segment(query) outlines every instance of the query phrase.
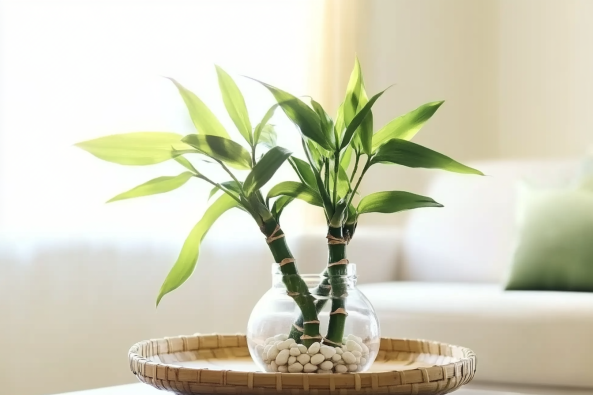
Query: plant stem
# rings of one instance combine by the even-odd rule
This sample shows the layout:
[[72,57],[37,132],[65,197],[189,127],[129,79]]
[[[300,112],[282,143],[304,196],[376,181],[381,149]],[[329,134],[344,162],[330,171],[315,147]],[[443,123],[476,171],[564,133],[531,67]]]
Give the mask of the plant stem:
[[330,174],[329,169],[330,165],[329,160],[330,159],[324,158],[324,170],[325,174],[324,179],[325,182],[324,183],[325,188],[329,196],[329,192]]
[[341,346],[343,338],[346,320],[348,314],[346,310],[347,286],[348,287],[347,276],[346,242],[343,237],[342,227],[335,227],[329,226],[328,231],[328,245],[329,255],[327,272],[330,286],[331,286],[331,310],[327,334],[324,342],[333,346]]
[[339,151],[336,151],[334,161],[334,173],[333,194],[333,199],[334,209],[336,208],[337,202],[337,190],[339,171],[340,164],[339,157]]
[[322,338],[319,332],[319,322],[316,309],[314,296],[310,294],[307,285],[298,272],[294,258],[289,249],[283,232],[274,218],[267,219],[261,229],[262,233],[266,236],[269,247],[274,257],[275,262],[279,264],[282,275],[282,280],[286,287],[288,295],[293,298],[296,304],[299,308],[303,317],[303,334],[294,340],[299,341],[308,347],[313,343],[321,341]]
[[[315,304],[317,315],[319,314],[327,302],[328,300],[325,298],[329,295],[331,287],[329,284],[329,279],[327,276],[327,271],[324,271],[323,275],[323,279],[318,285],[314,291],[313,294],[318,297],[323,297],[323,299],[316,298]],[[293,324],[289,337],[294,339],[295,338],[299,338],[303,333],[303,326],[304,318],[302,314],[300,314]]]
[[257,162],[256,161],[256,145],[252,145],[252,164],[253,168],[255,166]]
[[355,176],[358,169],[360,157],[361,155],[357,152],[356,151],[356,156],[355,163],[352,175],[351,174],[350,183],[354,182],[353,181]]
[[241,190],[242,191],[243,191],[243,187],[242,185],[235,176],[225,164],[221,161],[217,161],[223,168],[239,186]]
[[369,158],[366,163],[359,178],[355,187],[352,192],[351,196],[348,203],[348,207],[351,204],[354,197],[366,172],[370,167],[371,162],[370,158]]

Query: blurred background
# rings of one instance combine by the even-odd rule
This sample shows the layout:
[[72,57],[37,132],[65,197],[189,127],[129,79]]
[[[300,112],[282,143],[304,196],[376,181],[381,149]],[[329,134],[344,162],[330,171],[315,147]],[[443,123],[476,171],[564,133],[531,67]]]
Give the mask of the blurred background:
[[[287,0],[217,1],[143,0],[0,0],[0,346],[5,354],[0,369],[0,381],[7,394],[38,395],[134,382],[125,358],[129,346],[142,339],[182,334],[243,331],[251,307],[269,286],[271,258],[251,218],[230,212],[211,231],[194,277],[154,310],[154,298],[184,239],[207,206],[208,188],[196,181],[168,194],[105,205],[108,198],[156,176],[177,174],[175,163],[144,167],[123,167],[103,162],[72,146],[77,142],[109,134],[136,131],[172,131],[189,135],[194,128],[173,85],[162,76],[173,77],[200,96],[231,130],[219,93],[214,66],[219,65],[232,74],[246,97],[252,120],[259,120],[274,101],[269,93],[243,75],[263,80],[299,96],[311,95],[334,115],[343,97],[355,56],[360,59],[368,92],[372,94],[394,84],[373,108],[375,129],[428,101],[446,101],[414,141],[465,162],[485,164],[480,168],[490,175],[477,183],[481,186],[496,178],[497,163],[579,161],[590,155],[593,145],[593,0]],[[476,262],[464,262],[459,276],[422,276],[398,240],[405,240],[409,216],[368,216],[361,222],[370,243],[378,233],[387,239],[371,258],[363,242],[352,250],[352,262],[381,261],[381,266],[359,270],[361,283],[393,281],[470,281]],[[323,215],[298,201],[287,210],[284,229],[294,235],[294,250],[307,255],[302,270],[318,272],[325,261]],[[432,183],[433,171],[373,167],[362,186],[362,194],[381,189],[400,189],[423,193]],[[491,243],[459,246],[492,257],[505,250],[497,269],[483,269],[492,276],[476,274],[476,283],[495,282],[502,278],[512,250],[512,232],[499,232],[506,246],[498,246],[498,235],[486,237]],[[459,261],[442,241],[420,245],[422,259]],[[279,144],[299,151],[299,138],[292,125],[278,115]],[[470,343],[452,332],[417,333],[412,325],[404,335]],[[470,193],[462,202],[474,201],[473,226],[488,227],[488,207],[477,204]],[[455,236],[455,210],[434,226],[459,241],[466,236]],[[483,382],[505,382],[505,375],[487,363]],[[505,199],[495,201],[506,214],[511,229],[514,206]],[[219,234],[233,224],[235,244],[230,249]],[[430,219],[421,220],[414,235],[430,233]],[[578,316],[593,317],[593,305],[588,298]],[[503,179],[518,176],[522,168],[505,167]],[[593,388],[592,380],[585,375],[575,386]],[[244,276],[254,279],[249,285],[229,285]],[[90,366],[75,362],[84,354],[94,360]],[[550,165],[539,172],[547,175],[561,168]],[[496,180],[484,188],[503,188]],[[532,385],[513,378],[511,384]],[[234,306],[238,297],[246,307]],[[195,306],[195,313],[188,315],[188,306]],[[509,181],[507,195],[515,194]],[[548,385],[570,385],[560,380]],[[389,335],[398,336],[397,324]],[[293,177],[288,167],[282,175]]]

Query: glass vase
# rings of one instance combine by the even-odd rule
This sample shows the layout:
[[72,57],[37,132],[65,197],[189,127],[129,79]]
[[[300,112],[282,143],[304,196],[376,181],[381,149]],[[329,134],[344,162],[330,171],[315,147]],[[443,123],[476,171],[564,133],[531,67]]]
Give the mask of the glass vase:
[[[370,367],[378,353],[380,341],[380,332],[378,319],[370,302],[356,286],[356,267],[353,263],[347,265],[346,275],[331,279],[325,274],[305,274],[301,276],[314,298],[320,324],[321,341],[304,341],[295,335],[295,328],[303,329],[299,326],[300,311],[293,298],[288,295],[278,264],[274,264],[272,271],[272,287],[262,297],[255,306],[250,316],[247,331],[248,346],[253,359],[260,369],[267,372],[300,373],[335,373],[362,372]],[[343,330],[342,345],[333,344],[325,339],[331,315],[332,297],[328,283],[339,281],[346,285],[345,301],[347,314]]]

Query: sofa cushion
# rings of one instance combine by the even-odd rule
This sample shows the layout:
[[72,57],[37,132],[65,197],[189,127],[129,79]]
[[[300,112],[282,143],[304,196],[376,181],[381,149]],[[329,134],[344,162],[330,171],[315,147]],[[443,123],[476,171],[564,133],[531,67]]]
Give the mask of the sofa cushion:
[[477,381],[537,385],[572,386],[593,388],[593,375],[590,370],[593,364],[593,294],[587,293],[556,292],[504,291],[499,285],[491,284],[396,282],[360,285],[361,291],[367,296],[375,308],[381,323],[382,336],[430,339],[469,347],[475,351],[478,358]]

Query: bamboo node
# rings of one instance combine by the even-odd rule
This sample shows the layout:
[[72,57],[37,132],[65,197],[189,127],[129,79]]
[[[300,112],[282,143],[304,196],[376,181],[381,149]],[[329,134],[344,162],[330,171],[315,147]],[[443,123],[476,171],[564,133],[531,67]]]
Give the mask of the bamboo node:
[[303,331],[304,333],[304,329],[296,324],[297,323],[293,323],[293,327],[298,331],[302,333]]
[[343,238],[337,238],[328,233],[326,237],[328,240],[328,244],[331,245],[343,245],[347,244],[347,241]]
[[329,314],[332,315],[342,314],[347,316],[348,314],[344,308],[339,308]]
[[323,337],[323,342],[326,343],[331,343],[331,344],[336,346],[340,346],[343,344],[341,343],[332,341],[325,337]]
[[341,259],[340,261],[329,264],[328,267],[330,267],[340,265],[347,265],[349,263],[348,259]]
[[320,284],[318,287],[320,288],[331,289],[331,285],[329,284]]
[[320,321],[316,320],[311,320],[313,321],[309,321],[302,323],[306,325],[307,324],[320,324]]
[[276,225],[276,227],[270,236],[269,235],[266,239],[267,244],[270,244],[276,240],[277,240],[286,236],[283,234],[276,236],[276,233],[281,230],[280,225]]
[[293,297],[295,297],[301,295],[299,292],[293,292],[287,291],[287,295]]
[[324,338],[320,335],[312,336],[307,335],[303,335],[299,338],[302,340],[318,339],[321,340]]
[[280,267],[287,264],[295,262],[295,259],[293,258],[284,258],[279,264]]

